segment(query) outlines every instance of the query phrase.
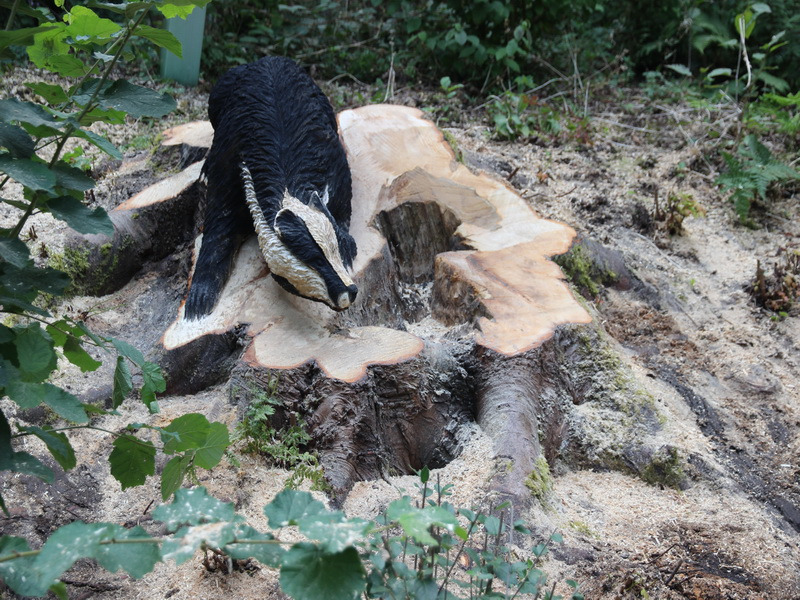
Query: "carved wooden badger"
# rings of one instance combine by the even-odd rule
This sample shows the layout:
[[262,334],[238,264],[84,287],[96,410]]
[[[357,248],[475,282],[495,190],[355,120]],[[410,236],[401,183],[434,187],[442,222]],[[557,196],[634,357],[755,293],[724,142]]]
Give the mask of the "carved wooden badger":
[[230,271],[238,245],[255,227],[260,247],[274,279],[289,292],[311,300],[323,302],[335,310],[346,310],[356,298],[357,289],[347,272],[356,256],[356,243],[348,232],[351,210],[351,177],[331,105],[316,84],[291,60],[280,57],[270,57],[232,69],[221,78],[209,97],[209,118],[216,133],[203,170],[208,182],[203,238],[185,307],[185,318],[194,319],[209,313],[214,307]]

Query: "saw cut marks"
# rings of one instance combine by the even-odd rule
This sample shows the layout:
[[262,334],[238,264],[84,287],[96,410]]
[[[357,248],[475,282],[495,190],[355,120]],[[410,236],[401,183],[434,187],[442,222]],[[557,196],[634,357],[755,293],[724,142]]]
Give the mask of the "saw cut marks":
[[[245,324],[250,343],[242,359],[251,366],[272,369],[291,369],[314,360],[329,378],[355,382],[364,376],[369,365],[401,363],[419,354],[425,345],[419,337],[398,329],[401,283],[430,283],[432,290],[428,315],[450,326],[472,322],[476,343],[506,356],[525,352],[548,339],[559,324],[590,322],[590,317],[572,296],[558,267],[547,257],[567,251],[575,234],[570,227],[538,217],[522,198],[505,184],[485,174],[475,174],[457,161],[441,132],[416,109],[391,105],[371,105],[339,114],[340,134],[347,152],[353,179],[353,211],[350,228],[359,248],[352,272],[360,291],[356,304],[342,314],[285,292],[271,280],[254,238],[243,244],[216,309],[202,320],[184,321],[182,306],[177,319],[167,330],[162,341],[166,350],[176,351],[189,342]],[[189,124],[174,138],[208,135],[205,124]]]

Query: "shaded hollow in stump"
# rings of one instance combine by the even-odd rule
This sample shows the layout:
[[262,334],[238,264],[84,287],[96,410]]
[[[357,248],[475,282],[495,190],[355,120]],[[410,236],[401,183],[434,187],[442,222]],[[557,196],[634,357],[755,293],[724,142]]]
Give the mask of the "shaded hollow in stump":
[[[523,483],[541,452],[539,410],[556,378],[537,374],[541,369],[557,372],[559,351],[551,346],[558,326],[590,322],[589,315],[573,297],[558,266],[548,258],[568,250],[575,233],[570,227],[540,218],[510,187],[490,176],[474,173],[457,161],[440,131],[416,109],[378,104],[340,113],[340,131],[353,176],[353,212],[350,230],[359,246],[352,272],[360,293],[353,307],[341,313],[286,293],[271,279],[254,237],[243,244],[216,309],[201,320],[184,321],[183,306],[163,337],[163,358],[172,391],[192,391],[209,384],[207,374],[227,362],[232,364],[235,380],[265,384],[275,375],[286,409],[304,415],[328,479],[337,495],[345,494],[354,481],[442,465],[458,454],[460,424],[474,419],[492,435],[498,456],[508,456],[512,466],[495,484],[519,499],[527,495]],[[229,339],[237,331],[243,352]],[[195,256],[203,240],[197,237]]]

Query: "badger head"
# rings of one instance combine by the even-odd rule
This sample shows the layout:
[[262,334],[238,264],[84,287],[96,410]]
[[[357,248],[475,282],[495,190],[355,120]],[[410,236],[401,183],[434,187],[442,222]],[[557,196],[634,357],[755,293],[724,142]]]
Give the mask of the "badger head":
[[327,208],[328,192],[327,187],[322,196],[314,191],[307,205],[285,190],[280,207],[270,223],[257,201],[251,174],[244,162],[240,166],[247,204],[254,222],[260,248],[274,279],[289,292],[308,299],[321,302],[338,311],[347,309],[355,299],[358,289],[347,272],[355,255],[355,243],[350,234],[337,224]]

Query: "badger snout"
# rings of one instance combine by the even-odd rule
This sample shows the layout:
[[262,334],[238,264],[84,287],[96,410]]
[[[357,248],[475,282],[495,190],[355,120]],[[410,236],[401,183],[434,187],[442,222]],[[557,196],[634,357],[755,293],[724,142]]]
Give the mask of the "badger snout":
[[357,297],[358,289],[355,284],[348,286],[346,291],[341,293],[338,298],[337,303],[336,310],[342,311],[350,307]]

